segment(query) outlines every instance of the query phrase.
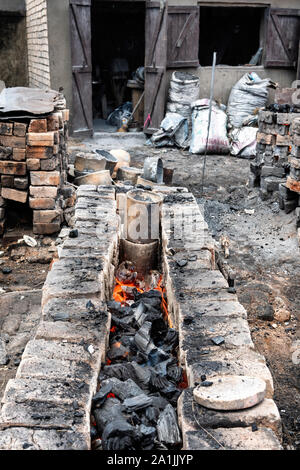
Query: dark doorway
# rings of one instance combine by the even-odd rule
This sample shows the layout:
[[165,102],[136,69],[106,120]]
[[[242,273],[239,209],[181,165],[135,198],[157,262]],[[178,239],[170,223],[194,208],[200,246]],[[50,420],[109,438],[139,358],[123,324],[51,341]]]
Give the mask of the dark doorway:
[[132,90],[127,87],[127,83],[137,68],[144,65],[145,55],[145,3],[133,1],[103,1],[93,0],[92,5],[92,51],[93,73],[93,113],[95,130],[113,131],[106,123],[107,116],[119,106],[131,100]]
[[217,64],[235,66],[249,64],[252,57],[258,50],[261,45],[261,26],[265,9],[258,7],[200,7],[200,36],[199,59],[201,66],[210,66],[212,62],[213,51],[217,51]]

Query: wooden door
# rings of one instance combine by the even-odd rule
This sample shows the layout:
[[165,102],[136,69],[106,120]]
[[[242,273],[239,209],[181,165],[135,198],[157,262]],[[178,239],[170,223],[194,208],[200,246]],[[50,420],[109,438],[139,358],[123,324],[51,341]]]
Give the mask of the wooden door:
[[270,9],[267,13],[267,22],[264,61],[264,67],[290,68],[296,68],[298,58],[300,29],[300,9],[280,9]]
[[167,64],[169,68],[198,67],[199,65],[199,31],[200,27],[199,6],[169,6],[168,11],[168,57]]
[[144,132],[151,134],[155,132],[159,127],[161,122],[164,117],[167,88],[167,79],[166,75],[167,59],[167,15],[168,9],[167,0],[163,1],[157,1],[147,0],[146,5],[146,14],[145,37],[146,46],[145,49],[145,123]]
[[71,30],[72,66],[73,94],[72,121],[72,131],[74,135],[89,136],[93,135],[92,87],[92,67],[91,44],[91,0],[70,0]]

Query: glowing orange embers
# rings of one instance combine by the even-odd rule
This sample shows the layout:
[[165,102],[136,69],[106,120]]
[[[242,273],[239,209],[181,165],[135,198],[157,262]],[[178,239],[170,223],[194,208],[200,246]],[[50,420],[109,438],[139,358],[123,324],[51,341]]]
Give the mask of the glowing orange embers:
[[113,296],[114,300],[120,303],[124,306],[127,305],[134,300],[134,292],[136,291],[142,293],[152,290],[157,290],[161,292],[162,296],[162,301],[161,306],[164,318],[172,329],[172,326],[168,311],[168,305],[165,296],[165,289],[163,286],[163,276],[156,271],[151,271],[147,277],[143,280],[137,278],[137,274],[134,270],[134,265],[129,262],[122,263],[117,271],[115,280],[116,284],[114,289]]

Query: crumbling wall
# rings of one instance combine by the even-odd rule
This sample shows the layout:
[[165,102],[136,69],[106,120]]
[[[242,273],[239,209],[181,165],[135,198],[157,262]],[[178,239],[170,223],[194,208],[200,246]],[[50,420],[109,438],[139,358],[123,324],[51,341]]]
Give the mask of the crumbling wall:
[[50,87],[50,67],[49,54],[48,33],[47,10],[47,0],[26,0],[27,28],[28,65],[29,86],[34,87]]

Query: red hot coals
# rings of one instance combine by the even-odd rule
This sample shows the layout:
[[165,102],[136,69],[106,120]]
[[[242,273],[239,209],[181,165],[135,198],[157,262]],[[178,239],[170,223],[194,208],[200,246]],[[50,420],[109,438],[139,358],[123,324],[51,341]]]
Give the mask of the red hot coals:
[[113,297],[115,299],[107,304],[112,316],[112,324],[106,362],[99,376],[99,390],[93,398],[92,423],[92,439],[97,449],[110,450],[164,450],[180,448],[181,438],[178,426],[176,409],[178,398],[186,381],[182,368],[178,366],[177,356],[178,340],[178,332],[169,327],[167,304],[161,276],[157,271],[153,271],[142,280],[138,280],[133,263],[126,262],[121,264],[116,274],[116,286]]

